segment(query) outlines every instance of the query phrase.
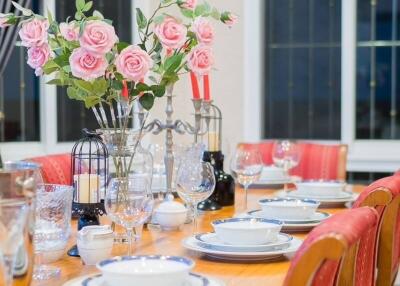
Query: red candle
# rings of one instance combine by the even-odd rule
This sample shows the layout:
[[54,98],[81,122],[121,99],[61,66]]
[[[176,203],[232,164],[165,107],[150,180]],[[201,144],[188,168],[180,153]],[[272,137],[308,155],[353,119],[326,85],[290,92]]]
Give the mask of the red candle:
[[193,99],[200,99],[200,94],[198,82],[196,75],[192,72],[190,72],[191,80],[192,87]]
[[209,101],[211,100],[210,91],[209,76],[208,74],[203,76],[203,81],[204,97],[204,101]]
[[121,82],[123,83],[122,93],[122,97],[125,97],[123,98],[128,99],[129,96],[128,89],[126,81]]

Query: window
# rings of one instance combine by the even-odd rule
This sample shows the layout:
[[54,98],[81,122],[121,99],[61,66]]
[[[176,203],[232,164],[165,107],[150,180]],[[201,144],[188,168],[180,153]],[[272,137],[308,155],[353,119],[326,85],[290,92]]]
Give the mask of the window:
[[264,91],[265,96],[264,105],[264,138],[270,138],[325,139],[340,139],[341,131],[340,125],[341,101],[340,91],[341,85],[340,79],[341,37],[341,0],[267,0],[265,4],[266,17],[265,30],[266,48],[265,71],[267,79]]
[[[81,137],[81,130],[84,128],[94,129],[98,128],[98,124],[94,117],[91,110],[87,110],[82,102],[72,101],[67,97],[65,88],[57,88],[57,139],[59,142],[70,141],[75,141]],[[95,0],[94,3],[93,8],[101,12],[107,19],[111,19],[121,42],[132,42],[131,35],[132,35],[131,14],[132,9],[130,1],[124,0],[115,0],[111,1],[107,0]],[[75,14],[75,1],[67,0],[57,1],[56,12],[56,17],[58,21],[64,21],[69,16]]]
[[[4,114],[4,119],[0,123],[0,142],[31,141],[40,141],[40,122],[39,81],[35,75],[33,70],[26,64],[26,49],[16,45],[4,73],[0,78],[0,111]],[[32,1],[32,9],[38,11],[39,1]]]

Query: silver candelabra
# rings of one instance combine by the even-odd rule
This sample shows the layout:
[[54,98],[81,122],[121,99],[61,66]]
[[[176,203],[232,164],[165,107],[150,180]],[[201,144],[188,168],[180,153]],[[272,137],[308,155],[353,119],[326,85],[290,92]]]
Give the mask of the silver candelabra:
[[[201,130],[201,121],[204,116],[202,113],[202,107],[206,114],[210,109],[211,101],[204,101],[201,99],[192,99],[193,105],[195,110],[194,115],[195,121],[194,126],[187,122],[178,119],[174,121],[173,116],[174,111],[173,106],[173,86],[167,86],[166,93],[167,103],[165,108],[166,118],[165,123],[158,119],[156,119],[144,126],[143,130],[146,132],[151,132],[156,135],[160,134],[162,131],[166,131],[165,140],[165,150],[164,161],[166,169],[166,176],[167,194],[172,193],[172,181],[174,165],[173,142],[173,131],[181,135],[186,134],[194,135],[194,142],[198,144],[198,138],[207,132],[207,127],[205,130]],[[139,120],[142,125],[145,114],[142,109],[139,113]]]

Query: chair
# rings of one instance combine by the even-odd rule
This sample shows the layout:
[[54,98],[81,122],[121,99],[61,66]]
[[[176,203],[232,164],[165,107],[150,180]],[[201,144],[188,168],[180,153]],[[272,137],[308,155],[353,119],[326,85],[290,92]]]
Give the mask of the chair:
[[[347,145],[341,144],[321,144],[306,142],[298,142],[301,153],[301,158],[298,166],[292,169],[290,173],[293,175],[299,176],[305,180],[317,180],[321,179],[326,180],[346,180],[347,149]],[[244,148],[258,148],[260,152],[265,165],[269,165],[273,164],[272,153],[275,140],[267,140],[259,143],[242,143],[238,145]]]
[[35,162],[41,164],[41,170],[43,179],[45,183],[56,184],[71,185],[72,180],[71,175],[71,155],[68,153],[62,154],[50,155],[26,159],[26,160]]
[[331,286],[336,285],[349,285],[366,286],[361,284],[355,284],[356,277],[364,273],[355,273],[356,265],[356,257],[358,250],[358,245],[361,238],[370,233],[370,230],[374,228],[378,222],[378,215],[375,209],[368,207],[363,207],[344,211],[334,215],[312,230],[300,248],[296,253],[292,261],[284,282],[284,286],[315,285]]

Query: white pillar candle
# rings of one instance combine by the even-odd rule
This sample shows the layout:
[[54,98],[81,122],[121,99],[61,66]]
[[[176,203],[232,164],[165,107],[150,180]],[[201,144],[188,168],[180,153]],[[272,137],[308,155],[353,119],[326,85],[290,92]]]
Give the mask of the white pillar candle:
[[96,174],[80,174],[78,175],[74,175],[74,180],[77,193],[77,201],[80,203],[97,203],[98,201],[99,185],[99,176]]

